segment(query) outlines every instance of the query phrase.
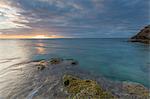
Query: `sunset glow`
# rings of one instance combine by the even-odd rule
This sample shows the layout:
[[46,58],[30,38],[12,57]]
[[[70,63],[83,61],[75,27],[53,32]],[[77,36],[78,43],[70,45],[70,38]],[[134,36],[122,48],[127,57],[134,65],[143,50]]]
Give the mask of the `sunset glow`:
[[55,35],[49,35],[51,36],[45,35],[0,35],[0,39],[43,39],[56,38],[65,38],[63,36]]
[[52,38],[50,36],[40,35],[35,35],[37,36],[33,36],[32,38],[37,39],[43,39]]

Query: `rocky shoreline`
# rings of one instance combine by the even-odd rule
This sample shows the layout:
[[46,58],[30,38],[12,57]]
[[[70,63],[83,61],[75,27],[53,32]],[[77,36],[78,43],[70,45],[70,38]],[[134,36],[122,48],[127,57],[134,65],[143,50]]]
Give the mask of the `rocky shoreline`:
[[[149,89],[142,85],[138,83],[128,82],[113,81],[105,78],[101,76],[96,76],[87,72],[83,71],[78,68],[79,64],[76,60],[72,59],[52,58],[53,59],[45,60],[33,61],[29,63],[28,62],[28,66],[32,71],[27,72],[31,75],[30,72],[32,72],[32,77],[30,78],[25,78],[28,80],[24,80],[23,84],[17,84],[18,89],[14,91],[11,91],[11,92],[7,98],[15,99],[16,98],[25,99],[23,98],[34,99],[67,99],[117,99],[146,99],[150,98],[150,93]],[[24,83],[26,84],[28,85],[24,85]]]
[[[133,99],[133,97],[136,97],[136,99],[148,99],[150,97],[149,95],[150,93],[148,89],[142,85],[137,83],[125,82],[121,82],[115,83],[117,82],[110,82],[108,79],[107,81],[104,77],[103,79],[105,79],[105,83],[108,83],[108,85],[106,84],[103,86],[104,84],[101,78],[99,81],[88,79],[83,78],[85,77],[80,78],[81,76],[81,73],[79,78],[78,76],[80,75],[73,73],[68,74],[66,73],[62,75],[61,80],[60,80],[62,85],[61,86],[63,89],[63,91],[66,95],[68,97],[71,99],[80,99],[84,98],[97,99],[101,98],[102,99],[121,99],[125,98],[124,99],[128,98],[129,99]],[[54,64],[56,65],[64,61],[62,60],[64,59],[54,58],[49,62],[53,65]],[[77,65],[77,61],[75,61],[72,59],[70,63],[70,65]],[[39,66],[44,66],[43,63],[45,61],[42,61],[42,63],[40,62]],[[113,90],[112,86],[113,85],[116,85],[114,86],[118,88],[115,88]],[[45,63],[45,67],[47,66]],[[110,83],[111,84],[113,84],[111,85],[109,85]],[[119,89],[120,91],[120,92],[118,91]],[[84,75],[83,73],[82,75]]]

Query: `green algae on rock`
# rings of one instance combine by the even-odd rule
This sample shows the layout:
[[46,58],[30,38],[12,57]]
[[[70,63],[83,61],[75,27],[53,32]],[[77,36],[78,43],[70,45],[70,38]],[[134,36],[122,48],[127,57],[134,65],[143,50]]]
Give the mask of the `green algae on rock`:
[[96,99],[113,99],[116,97],[111,94],[111,93],[104,90],[103,90],[101,86],[96,83],[98,82],[91,80],[83,80],[74,76],[70,75],[64,75],[63,78],[64,91],[65,89],[70,96],[68,96],[74,99],[83,99],[87,98]]

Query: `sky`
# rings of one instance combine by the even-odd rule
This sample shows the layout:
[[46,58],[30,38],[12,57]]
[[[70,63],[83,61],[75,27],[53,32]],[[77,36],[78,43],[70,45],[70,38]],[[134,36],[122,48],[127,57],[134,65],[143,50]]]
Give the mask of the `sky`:
[[16,37],[20,38],[24,37],[26,38],[35,37],[39,37],[66,38],[109,38],[126,37],[130,37],[134,35],[141,29],[146,25],[150,24],[150,13],[148,12],[150,9],[150,0],[0,0],[0,38],[10,37],[14,38]]

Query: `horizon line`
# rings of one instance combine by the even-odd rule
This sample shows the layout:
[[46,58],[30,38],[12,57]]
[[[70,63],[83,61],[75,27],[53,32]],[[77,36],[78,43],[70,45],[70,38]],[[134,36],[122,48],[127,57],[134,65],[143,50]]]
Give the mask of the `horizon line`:
[[93,37],[89,38],[85,38],[75,37],[69,37],[67,38],[0,38],[0,40],[12,40],[10,39],[14,40],[12,39],[16,40],[14,39],[19,40],[41,40],[54,39],[118,39],[120,38],[125,39],[129,37],[112,37],[102,38],[104,37],[98,38]]

